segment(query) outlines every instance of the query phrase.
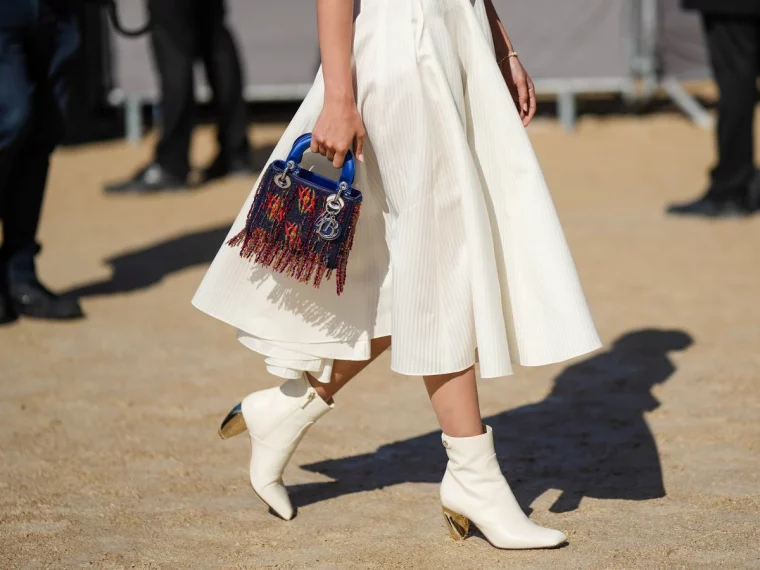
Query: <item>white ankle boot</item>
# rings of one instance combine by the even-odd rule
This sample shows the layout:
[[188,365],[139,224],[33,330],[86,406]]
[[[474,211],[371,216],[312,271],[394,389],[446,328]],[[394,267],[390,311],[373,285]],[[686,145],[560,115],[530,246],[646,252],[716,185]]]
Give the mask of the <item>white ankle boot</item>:
[[505,549],[529,549],[554,547],[566,542],[566,536],[561,532],[536,525],[523,513],[502,473],[495,454],[492,429],[486,425],[486,433],[476,437],[456,438],[445,435],[441,437],[449,459],[441,487],[441,499],[445,517],[452,536],[455,540],[464,540],[468,535],[471,521],[494,547]]
[[286,381],[282,386],[252,393],[233,409],[224,420],[219,431],[221,438],[228,438],[243,432],[247,428],[251,439],[252,447],[250,465],[250,480],[253,488],[260,498],[285,520],[290,520],[295,513],[282,480],[283,471],[296,448],[310,427],[321,417],[333,408],[333,404],[326,404],[306,379],[306,377]]

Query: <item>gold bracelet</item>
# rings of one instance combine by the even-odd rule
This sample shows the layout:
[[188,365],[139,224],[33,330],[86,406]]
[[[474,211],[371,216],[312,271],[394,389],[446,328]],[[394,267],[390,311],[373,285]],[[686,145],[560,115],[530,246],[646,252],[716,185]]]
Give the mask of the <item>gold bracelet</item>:
[[500,66],[507,60],[511,58],[517,58],[519,57],[519,53],[515,51],[510,51],[508,54],[499,60],[498,65]]

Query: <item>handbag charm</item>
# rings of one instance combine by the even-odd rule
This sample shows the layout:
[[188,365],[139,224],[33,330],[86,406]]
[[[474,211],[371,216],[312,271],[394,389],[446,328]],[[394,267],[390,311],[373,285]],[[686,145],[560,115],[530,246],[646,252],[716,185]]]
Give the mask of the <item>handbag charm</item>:
[[275,271],[288,275],[304,283],[313,282],[314,287],[319,287],[323,279],[330,279],[335,270],[337,295],[342,294],[345,285],[348,257],[352,246],[363,195],[352,187],[355,173],[354,155],[349,151],[337,182],[300,167],[304,153],[310,147],[311,135],[306,133],[296,140],[286,160],[276,160],[270,164],[261,180],[243,230],[227,242],[230,247],[240,247],[240,256]]

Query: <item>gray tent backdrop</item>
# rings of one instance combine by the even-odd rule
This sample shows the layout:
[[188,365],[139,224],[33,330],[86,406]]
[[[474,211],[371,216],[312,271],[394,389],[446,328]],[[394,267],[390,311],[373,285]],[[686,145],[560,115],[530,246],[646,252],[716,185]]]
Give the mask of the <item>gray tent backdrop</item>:
[[661,0],[659,4],[659,23],[657,33],[657,41],[659,45],[660,62],[663,72],[667,76],[672,76],[685,79],[702,78],[706,76],[709,67],[700,18],[696,12],[685,12],[680,7],[680,0]]
[[[571,127],[575,113],[575,94],[587,92],[610,92],[635,93],[635,80],[643,76],[659,82],[664,75],[673,89],[678,90],[676,78],[704,77],[708,74],[701,30],[696,15],[681,12],[678,0],[575,0],[568,2],[553,0],[493,0],[540,93],[558,95],[562,121]],[[228,21],[239,45],[244,66],[246,100],[299,100],[307,92],[319,64],[314,0],[228,0]],[[140,106],[159,102],[160,95],[147,38],[129,39],[112,34],[114,87],[108,98],[113,105],[126,104],[128,137],[134,139],[141,135]],[[145,0],[118,0],[119,11],[123,22],[131,27],[145,22]],[[209,100],[211,93],[199,68],[196,93],[199,100]],[[695,108],[687,109],[689,101],[678,101],[691,115]],[[288,34],[281,32],[287,22]],[[682,91],[678,97],[689,97]]]

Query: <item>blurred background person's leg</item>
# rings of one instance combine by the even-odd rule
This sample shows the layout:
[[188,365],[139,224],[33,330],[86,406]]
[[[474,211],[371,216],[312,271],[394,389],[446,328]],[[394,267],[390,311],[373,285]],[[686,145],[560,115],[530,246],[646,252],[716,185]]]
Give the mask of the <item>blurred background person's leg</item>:
[[243,98],[243,80],[238,50],[233,37],[225,22],[225,0],[199,0],[197,12],[201,54],[209,83],[212,87],[218,132],[218,155],[209,167],[204,170],[203,177],[205,181],[233,174],[254,175],[255,170],[247,134],[247,117],[245,102]]
[[718,163],[712,171],[710,188],[704,197],[692,202],[670,206],[669,211],[676,214],[716,216],[738,216],[750,214],[758,207],[756,186],[760,183],[754,163],[754,144],[753,140],[754,112],[757,99],[757,78],[760,71],[760,15],[731,13],[727,14],[708,11],[702,14],[713,71],[719,90],[717,141]]
[[162,97],[161,114],[161,137],[156,148],[155,162],[170,174],[184,183],[190,170],[189,159],[189,148],[195,120],[194,81],[194,62],[197,56],[198,35],[195,25],[195,2],[191,0],[150,0],[148,3],[153,24],[153,29],[151,37],[154,61],[159,74]]
[[73,17],[62,3],[35,2],[31,0],[3,0],[12,3],[14,13],[20,15],[11,22],[0,22],[0,215],[3,227],[3,241],[0,250],[0,322],[10,322],[18,313],[39,318],[62,319],[81,317],[82,312],[77,301],[58,297],[43,286],[37,279],[35,257],[40,249],[36,239],[51,154],[63,135],[64,116],[69,100],[68,63],[78,47],[78,31]]
[[[0,216],[3,228],[3,243],[0,247],[0,322],[8,322],[14,320],[16,314],[11,305],[7,280],[7,260],[12,250],[18,248],[10,244],[24,240],[12,228],[12,219],[17,219],[18,214],[13,212],[15,199],[11,196],[12,172],[16,154],[30,123],[32,85],[27,75],[26,57],[23,47],[23,30],[17,22],[11,27],[9,22],[0,26],[0,116]],[[33,219],[32,233],[36,233],[37,219]],[[38,190],[40,195],[33,200],[41,202],[42,192]]]
[[189,151],[192,132],[195,125],[194,62],[202,57],[214,96],[219,130],[219,154],[211,167],[204,172],[204,178],[217,178],[232,173],[253,173],[246,131],[247,127],[245,103],[242,94],[242,76],[236,47],[224,20],[224,6],[222,0],[149,0],[148,4],[152,23],[151,43],[155,65],[159,76],[162,95],[161,114],[161,137],[157,146],[154,161],[129,180],[106,186],[109,192],[146,192],[185,188],[190,170]]
[[106,186],[108,192],[146,192],[186,188],[189,169],[189,147],[195,119],[194,106],[194,62],[198,54],[198,42],[195,11],[198,0],[149,0],[148,5],[152,25],[150,34],[153,59],[159,80],[161,92],[161,135],[155,151],[154,162],[141,169],[132,179]]

